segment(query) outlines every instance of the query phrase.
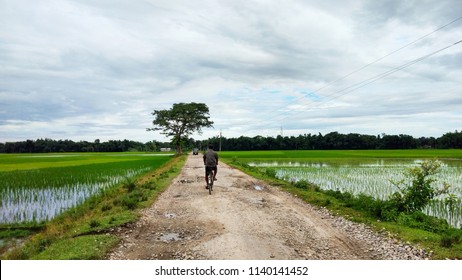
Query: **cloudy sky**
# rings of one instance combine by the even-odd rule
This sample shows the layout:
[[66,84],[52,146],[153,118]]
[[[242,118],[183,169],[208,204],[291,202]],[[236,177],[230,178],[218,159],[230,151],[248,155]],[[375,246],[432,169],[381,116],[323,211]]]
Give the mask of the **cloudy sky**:
[[445,133],[462,130],[462,42],[462,6],[459,0],[321,1],[231,0],[227,1],[149,0],[13,0],[0,0],[0,142],[42,138],[81,140],[131,139],[136,141],[167,140],[157,132],[147,132],[146,128],[152,126],[152,110],[167,109],[180,102],[202,102],[208,105],[214,129],[204,129],[203,135],[193,135],[197,140],[217,135],[222,131],[224,137],[295,135],[333,132],[371,134],[402,134],[439,137]]

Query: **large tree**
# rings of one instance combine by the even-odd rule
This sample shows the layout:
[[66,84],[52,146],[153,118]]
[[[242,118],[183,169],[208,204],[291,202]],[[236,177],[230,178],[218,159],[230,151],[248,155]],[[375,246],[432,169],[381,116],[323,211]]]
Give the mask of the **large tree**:
[[213,121],[209,121],[209,109],[206,104],[200,103],[175,103],[171,109],[165,110],[155,110],[151,113],[155,118],[153,121],[154,128],[148,128],[148,130],[161,130],[163,134],[172,137],[172,142],[177,148],[177,153],[182,154],[182,143],[194,132],[202,133],[202,127],[213,127]]

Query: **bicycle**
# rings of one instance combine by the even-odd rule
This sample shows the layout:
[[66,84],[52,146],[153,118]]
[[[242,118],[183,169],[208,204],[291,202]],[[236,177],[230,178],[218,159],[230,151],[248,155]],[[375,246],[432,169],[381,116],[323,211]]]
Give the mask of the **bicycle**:
[[214,174],[213,170],[208,170],[207,179],[207,186],[209,193],[210,196],[211,194],[213,189],[214,177],[213,179],[214,175]]

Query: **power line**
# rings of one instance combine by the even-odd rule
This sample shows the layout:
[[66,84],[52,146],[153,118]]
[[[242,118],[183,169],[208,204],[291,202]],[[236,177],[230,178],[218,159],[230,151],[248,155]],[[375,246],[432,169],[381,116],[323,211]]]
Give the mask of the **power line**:
[[[347,87],[341,90],[328,95],[325,97],[334,97],[323,102],[323,103],[331,101],[335,99],[374,82],[381,79],[386,77],[394,73],[410,66],[418,62],[436,54],[462,42],[462,40],[453,44],[409,62],[400,66],[363,81]],[[309,93],[316,93],[339,81],[343,80],[386,58],[400,51],[437,32],[462,19],[462,16],[461,16],[438,28],[395,50],[363,66],[339,78],[334,80],[319,88]],[[290,105],[300,101],[301,100],[306,98],[306,93],[304,95],[291,102],[284,106],[286,108]],[[269,119],[274,121],[279,117],[288,113],[285,111]],[[287,116],[279,120],[281,121],[288,118],[290,116]],[[337,94],[343,92],[343,94],[337,96]]]
[[382,60],[387,57],[392,55],[407,47],[412,45],[425,38],[448,26],[462,19],[462,16],[442,26],[423,36],[387,54],[365,65],[342,77],[330,82],[326,85],[321,88],[322,89],[326,87],[331,84],[344,79],[376,63]]
[[[335,83],[345,79],[386,58],[404,49],[433,34],[462,19],[462,16],[455,19],[444,25],[439,27],[431,32],[426,34],[403,46],[373,61],[343,76],[339,78],[329,82],[325,85],[315,90],[310,92],[310,94],[317,93]],[[361,87],[374,82],[378,76],[385,75],[385,77],[395,72],[405,68],[439,52],[459,43],[460,41],[427,56],[425,56],[410,62],[408,62],[412,64],[406,66],[406,64],[366,80],[348,87],[325,97],[333,96],[338,93],[348,90],[348,89],[357,87],[355,90]],[[306,98],[307,96],[305,93],[304,95],[289,103],[284,106],[286,108],[290,105],[300,101],[301,100]],[[283,112],[276,115],[271,118],[273,120],[277,120],[278,117],[287,113]],[[352,90],[338,96],[339,97],[344,95],[352,91]],[[358,88],[357,85],[366,83]],[[285,117],[279,120],[281,121],[289,117]],[[335,99],[335,97],[327,101]],[[386,74],[391,71],[392,73]]]
[[[454,46],[458,44],[462,43],[462,39],[452,44],[433,52],[413,60],[402,65],[365,80],[347,87],[332,94],[332,98],[324,101],[321,103],[326,103],[331,101],[337,98],[345,95],[358,89],[375,82],[388,76],[394,73],[404,69],[419,62]],[[336,94],[341,93],[340,96]],[[286,118],[286,117],[281,120]]]
[[438,50],[414,60],[385,72],[353,85],[336,92],[337,93],[345,92],[340,95],[336,96],[335,97],[329,100],[323,102],[326,103],[334,99],[347,94],[358,89],[370,84],[376,81],[386,77],[392,74],[401,70],[417,63],[438,53],[443,51],[460,43],[462,43],[462,40],[459,41]]
[[[341,90],[337,91],[327,97],[332,96],[332,98],[319,103],[317,107],[322,103],[326,103],[345,95],[358,89],[375,82],[388,76],[394,73],[404,69],[415,64],[432,56],[445,50],[462,43],[462,40],[460,40],[443,48],[439,49],[435,51],[408,62],[402,65],[389,70],[375,76],[367,79],[360,82],[347,87]],[[281,121],[288,118],[287,116],[279,120]]]

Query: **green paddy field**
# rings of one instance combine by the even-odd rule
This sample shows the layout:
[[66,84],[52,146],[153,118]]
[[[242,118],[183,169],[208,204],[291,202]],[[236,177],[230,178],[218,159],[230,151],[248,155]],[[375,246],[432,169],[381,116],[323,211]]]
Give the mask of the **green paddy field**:
[[157,168],[171,159],[171,154],[157,153],[67,153],[63,154],[0,154],[0,224],[7,224],[29,222],[40,222],[50,220],[64,211],[82,203],[87,199],[125,181]]

